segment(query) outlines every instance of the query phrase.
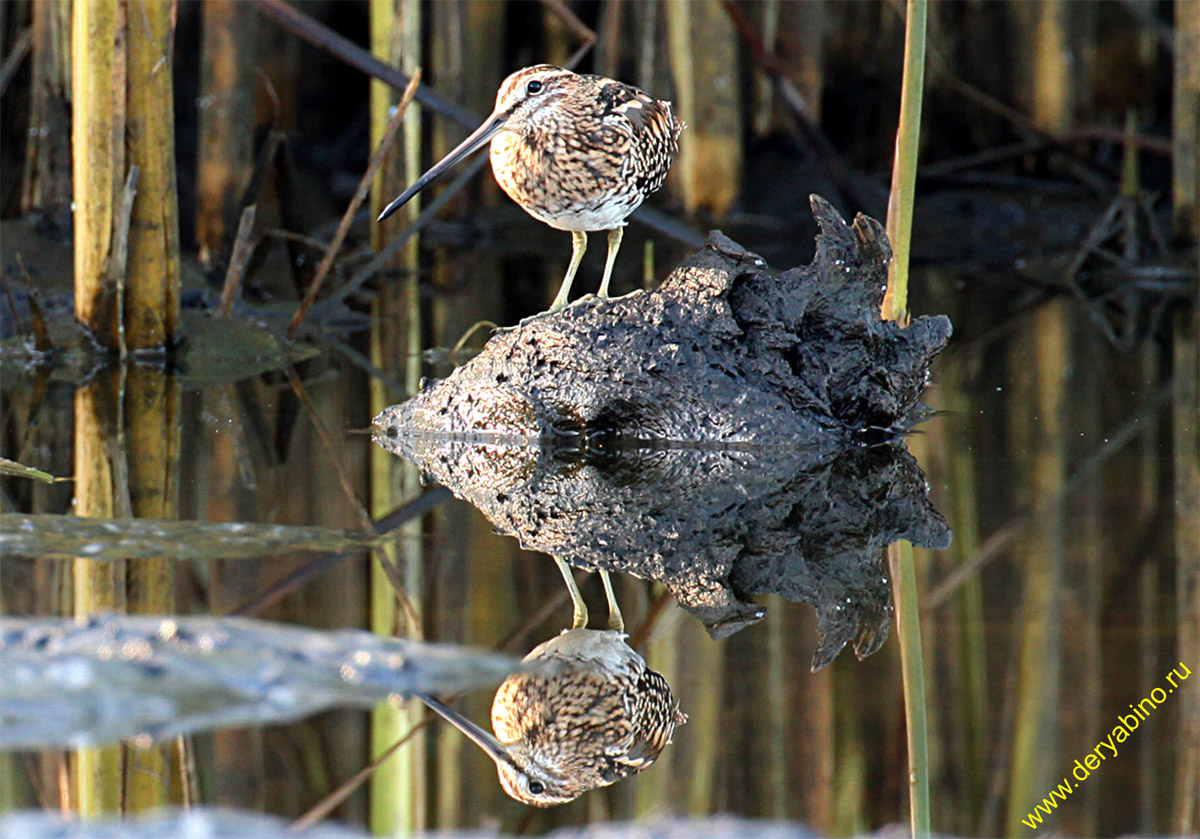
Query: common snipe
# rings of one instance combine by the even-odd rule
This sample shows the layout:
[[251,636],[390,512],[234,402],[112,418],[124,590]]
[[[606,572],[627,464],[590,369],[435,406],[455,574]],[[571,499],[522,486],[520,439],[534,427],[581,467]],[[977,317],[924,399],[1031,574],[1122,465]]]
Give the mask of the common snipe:
[[590,789],[608,785],[636,773],[653,763],[670,741],[675,727],[687,721],[664,678],[656,672],[625,642],[622,619],[607,574],[601,571],[610,612],[610,630],[587,630],[587,611],[567,564],[557,560],[567,582],[575,608],[574,627],[532,649],[524,661],[550,664],[546,671],[520,674],[508,678],[496,692],[491,712],[494,735],[434,697],[421,696],[426,703],[480,746],[495,761],[502,786],[511,797],[527,804],[544,807],[569,802]]
[[605,77],[579,74],[544,63],[512,73],[501,85],[492,114],[468,137],[385,208],[378,219],[386,218],[447,169],[490,142],[490,155],[494,176],[504,191],[531,215],[554,228],[572,232],[573,252],[569,267],[550,311],[557,311],[566,305],[571,285],[586,248],[588,232],[608,230],[608,254],[598,296],[606,297],[626,218],[665,181],[684,123],[673,116],[670,103],[656,100],[639,89]]

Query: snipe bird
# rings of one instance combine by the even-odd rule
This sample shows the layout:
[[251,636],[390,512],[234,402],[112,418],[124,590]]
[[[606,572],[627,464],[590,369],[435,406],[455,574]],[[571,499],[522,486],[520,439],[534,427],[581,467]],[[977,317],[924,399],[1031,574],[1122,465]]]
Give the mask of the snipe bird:
[[422,696],[423,701],[477,744],[495,761],[502,787],[512,798],[530,805],[545,807],[569,802],[588,790],[608,785],[641,771],[654,762],[670,741],[675,727],[687,721],[664,678],[656,672],[626,643],[622,619],[606,572],[601,572],[609,607],[609,630],[586,629],[587,610],[568,566],[556,558],[572,596],[575,617],[572,628],[532,649],[524,661],[550,663],[552,670],[513,675],[498,688],[490,713],[494,735],[434,697]]
[[639,89],[605,77],[580,74],[544,63],[517,71],[506,78],[498,91],[494,111],[472,134],[390,203],[378,217],[381,222],[447,169],[489,143],[493,173],[501,188],[530,215],[556,229],[572,231],[573,251],[568,270],[549,311],[564,308],[590,232],[608,230],[608,254],[598,296],[607,297],[612,270],[628,216],[652,193],[662,187],[685,124],[674,117],[669,102],[656,100]]

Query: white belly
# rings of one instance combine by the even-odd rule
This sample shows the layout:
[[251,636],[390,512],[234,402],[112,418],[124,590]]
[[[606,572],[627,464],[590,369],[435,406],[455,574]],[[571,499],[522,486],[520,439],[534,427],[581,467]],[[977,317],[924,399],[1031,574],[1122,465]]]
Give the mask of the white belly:
[[607,669],[616,669],[629,666],[630,660],[641,659],[624,641],[626,636],[613,630],[596,630],[580,628],[564,631],[559,635],[537,646],[524,659],[528,661],[547,655],[552,655],[595,662]]

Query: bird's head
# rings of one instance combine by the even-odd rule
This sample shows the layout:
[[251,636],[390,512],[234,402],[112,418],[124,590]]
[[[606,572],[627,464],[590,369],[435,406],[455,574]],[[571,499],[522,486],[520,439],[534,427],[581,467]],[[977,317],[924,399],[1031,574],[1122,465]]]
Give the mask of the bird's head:
[[579,781],[545,766],[524,751],[521,744],[510,744],[506,758],[494,757],[501,786],[510,797],[527,805],[539,807],[549,807],[570,802],[587,790]]
[[509,796],[527,805],[546,807],[569,802],[590,788],[545,764],[522,742],[506,744],[476,723],[432,696],[421,695],[422,701],[479,746],[496,764],[500,783]]
[[563,98],[569,95],[574,82],[579,79],[578,75],[568,70],[551,65],[543,64],[518,70],[506,78],[498,90],[494,111],[484,124],[494,126],[494,134],[504,130],[520,134],[530,128],[551,121],[547,118]]
[[553,104],[569,93],[571,81],[580,78],[571,71],[551,65],[536,65],[515,72],[505,79],[498,92],[494,111],[464,141],[426,172],[383,210],[377,220],[381,221],[393,213],[446,170],[485,146],[501,131],[523,132],[534,126],[548,123]]

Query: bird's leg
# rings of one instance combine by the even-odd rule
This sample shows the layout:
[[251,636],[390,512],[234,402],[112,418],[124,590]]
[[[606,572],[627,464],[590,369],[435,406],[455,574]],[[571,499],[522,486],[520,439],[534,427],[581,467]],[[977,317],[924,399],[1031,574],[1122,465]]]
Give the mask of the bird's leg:
[[555,556],[555,561],[558,565],[568,589],[573,605],[573,618],[572,629],[586,628],[588,620],[588,611],[584,600],[574,579],[572,570],[568,564],[559,557]]
[[610,577],[609,572],[601,569],[599,572],[604,587],[609,613],[609,625],[610,629],[624,633],[624,624],[622,615],[617,602]]
[[608,290],[615,259],[620,247],[623,235],[623,227],[616,227],[608,232],[608,250],[603,277],[597,296],[601,298],[608,298]]
[[572,231],[573,254],[568,269],[558,293],[550,307],[549,312],[557,312],[566,306],[572,283],[587,246],[587,234],[582,231]]

